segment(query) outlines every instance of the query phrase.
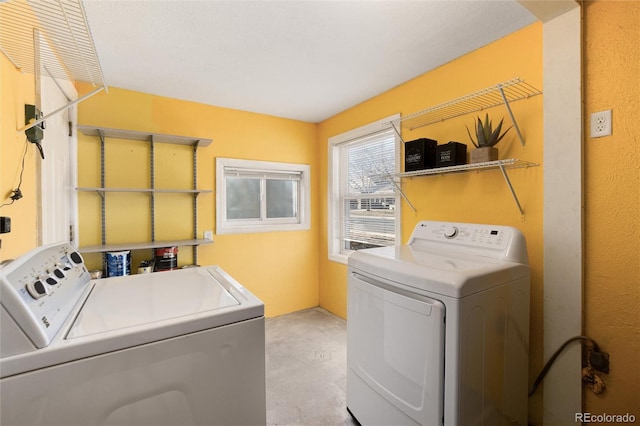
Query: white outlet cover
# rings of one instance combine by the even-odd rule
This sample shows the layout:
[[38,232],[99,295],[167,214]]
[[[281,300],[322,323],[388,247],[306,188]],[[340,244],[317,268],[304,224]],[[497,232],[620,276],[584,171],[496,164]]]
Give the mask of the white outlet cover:
[[591,138],[596,138],[601,137],[608,136],[612,134],[612,117],[611,110],[607,110],[603,111],[597,112],[591,114],[590,121],[590,134]]

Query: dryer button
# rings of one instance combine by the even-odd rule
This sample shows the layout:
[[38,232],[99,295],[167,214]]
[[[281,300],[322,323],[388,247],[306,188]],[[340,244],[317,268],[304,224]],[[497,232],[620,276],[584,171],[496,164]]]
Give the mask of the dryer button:
[[451,226],[453,227],[449,227],[445,228],[444,233],[445,238],[450,239],[455,238],[458,234],[458,228]]

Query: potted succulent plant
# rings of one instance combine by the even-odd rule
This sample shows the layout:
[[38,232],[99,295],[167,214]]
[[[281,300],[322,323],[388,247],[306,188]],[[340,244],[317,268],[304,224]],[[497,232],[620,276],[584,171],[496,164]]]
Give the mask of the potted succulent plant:
[[502,133],[501,132],[504,118],[503,118],[494,130],[490,121],[487,113],[483,122],[480,117],[477,117],[477,123],[475,127],[476,139],[474,140],[468,127],[467,130],[472,143],[477,148],[470,151],[470,163],[476,163],[490,161],[498,160],[498,149],[494,147],[506,134],[512,126],[507,129]]

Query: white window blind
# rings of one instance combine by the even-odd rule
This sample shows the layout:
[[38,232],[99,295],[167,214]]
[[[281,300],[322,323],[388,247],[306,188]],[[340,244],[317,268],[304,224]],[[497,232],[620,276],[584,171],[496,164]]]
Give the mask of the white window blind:
[[384,128],[379,122],[331,139],[330,152],[333,174],[333,196],[330,196],[330,214],[333,214],[330,236],[330,254],[338,257],[346,255],[351,251],[368,248],[395,245],[399,234],[399,197],[395,194],[394,175],[398,169],[399,143],[394,130],[389,126]]
[[309,166],[292,164],[218,158],[217,163],[217,233],[256,232],[279,230],[308,229],[309,225]]
[[285,223],[299,223],[298,206],[301,172],[291,171],[270,171],[233,168],[225,168],[225,188],[227,197],[226,214],[227,221],[277,221]]
[[395,170],[395,133],[391,129],[342,145],[346,171],[341,180],[343,215],[343,249],[348,250],[395,245],[395,218],[396,198],[392,181]]

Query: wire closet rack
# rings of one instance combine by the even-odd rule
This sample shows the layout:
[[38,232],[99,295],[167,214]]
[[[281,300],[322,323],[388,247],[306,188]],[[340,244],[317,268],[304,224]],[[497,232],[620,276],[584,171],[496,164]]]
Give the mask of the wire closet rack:
[[43,73],[55,79],[86,82],[99,88],[78,99],[19,130],[23,131],[40,123],[50,116],[62,111],[96,93],[106,88],[106,84],[81,0],[10,0],[0,2],[0,51],[20,72],[38,74]]
[[543,93],[533,86],[521,79],[517,77],[515,78],[477,91],[447,102],[410,114],[396,120],[393,124],[397,125],[400,124],[410,130],[436,123],[467,114],[502,105],[508,105],[513,102],[526,99]]
[[[447,102],[442,103],[387,122],[383,125],[391,125],[400,139],[404,142],[401,129],[412,131],[418,128],[468,114],[503,105],[505,106],[521,145],[525,147],[525,141],[509,104],[514,102],[527,99],[542,94],[542,91],[521,79],[517,77],[510,80],[482,89]],[[408,172],[396,174],[397,178],[413,178],[413,177],[488,170],[500,170],[517,207],[521,215],[524,216],[524,211],[505,169],[534,167],[539,164],[515,159],[504,159],[481,163],[469,164]],[[414,212],[416,211],[399,184],[393,180],[397,190]]]

